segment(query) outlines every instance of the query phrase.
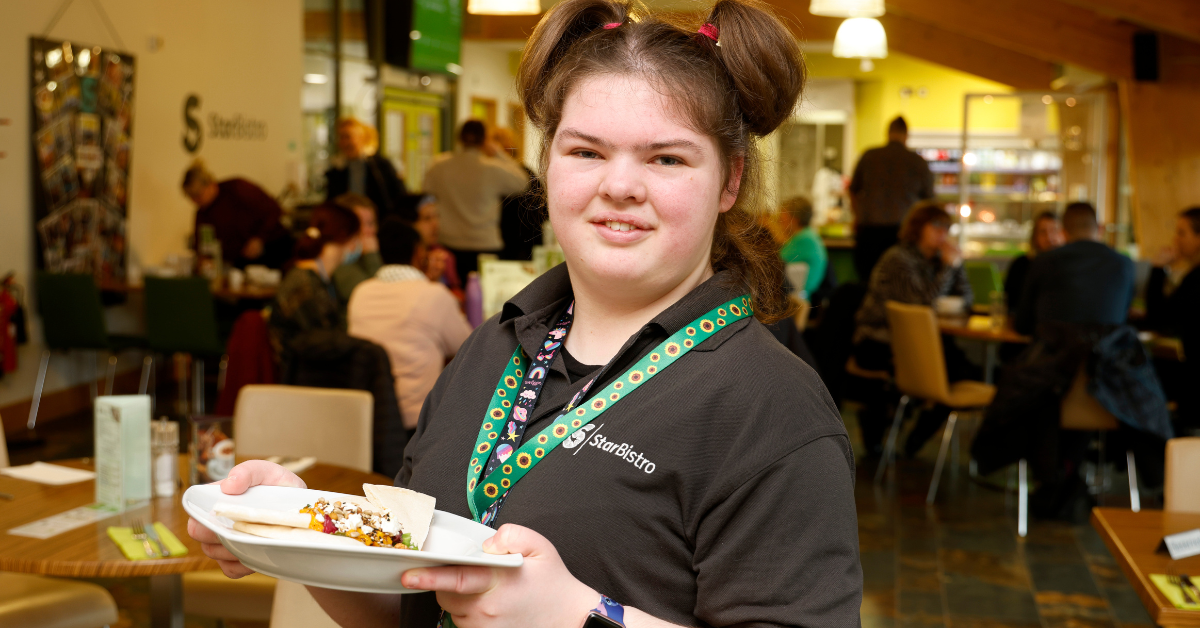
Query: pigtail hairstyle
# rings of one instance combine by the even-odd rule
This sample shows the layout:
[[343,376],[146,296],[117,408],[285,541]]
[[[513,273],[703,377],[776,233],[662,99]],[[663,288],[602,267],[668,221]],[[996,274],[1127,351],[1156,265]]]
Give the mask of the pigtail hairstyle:
[[732,208],[718,216],[710,260],[715,271],[727,270],[751,292],[756,317],[767,324],[787,315],[789,307],[783,288],[783,271],[777,244],[756,217],[764,211],[762,171],[756,140],[772,132],[790,116],[803,88],[806,73],[799,47],[786,26],[757,0],[719,0],[702,25],[677,23],[646,14],[632,3],[615,0],[563,0],[545,15],[530,38],[518,74],[518,90],[530,122],[542,131],[541,172],[545,173],[552,143],[569,91],[584,79],[601,74],[634,75],[654,83],[672,101],[692,128],[715,139],[727,181],[739,160],[742,165],[741,181],[729,181],[738,198]]

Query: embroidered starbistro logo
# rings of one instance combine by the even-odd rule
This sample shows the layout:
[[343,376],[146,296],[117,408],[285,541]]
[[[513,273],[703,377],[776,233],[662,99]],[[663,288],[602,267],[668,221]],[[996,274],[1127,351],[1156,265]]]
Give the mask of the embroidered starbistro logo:
[[633,450],[631,445],[624,443],[616,443],[599,434],[604,425],[587,424],[563,441],[562,446],[567,449],[573,449],[586,443],[601,450],[615,455],[634,465],[638,469],[650,474],[654,472],[656,465],[644,457],[642,453]]

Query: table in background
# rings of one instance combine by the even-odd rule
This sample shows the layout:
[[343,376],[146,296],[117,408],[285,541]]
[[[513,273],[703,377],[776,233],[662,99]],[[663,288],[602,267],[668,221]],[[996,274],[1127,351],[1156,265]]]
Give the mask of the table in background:
[[1032,341],[1030,337],[1019,334],[1008,325],[998,328],[974,329],[969,326],[969,317],[965,316],[946,317],[938,316],[939,329],[941,333],[964,338],[985,342],[986,354],[984,370],[986,383],[993,383],[993,373],[998,361],[998,345],[1004,343],[1027,344]]
[[1157,625],[1168,627],[1200,626],[1200,611],[1176,609],[1149,579],[1150,574],[1166,574],[1172,562],[1177,573],[1200,574],[1200,556],[1172,561],[1168,555],[1155,552],[1164,535],[1200,528],[1200,514],[1143,510],[1139,512],[1114,508],[1093,508],[1091,521],[1137,593],[1148,613]]
[[[156,498],[146,505],[46,539],[36,539],[8,534],[6,530],[95,502],[94,481],[58,486],[43,485],[0,475],[0,491],[13,495],[15,499],[0,503],[0,570],[54,576],[95,578],[150,577],[152,625],[156,628],[183,628],[182,573],[217,568],[216,563],[204,556],[198,543],[186,534],[188,517],[181,504],[182,491],[172,497]],[[106,534],[109,526],[126,526],[139,519],[144,523],[161,522],[188,548],[188,554],[181,557],[133,561],[126,559],[117,546]],[[328,464],[318,463],[300,475],[309,488],[358,495],[362,495],[362,483],[392,485],[392,480],[383,476]],[[60,465],[92,470],[91,459],[56,461]],[[180,469],[186,478],[188,456],[180,455]]]
[[[244,284],[239,290],[232,290],[227,285],[211,292],[215,299],[231,302],[244,301],[268,301],[274,298],[277,292],[277,286],[263,286]],[[112,282],[103,282],[99,287],[102,292],[126,294],[137,293],[144,291],[144,285],[135,285]]]

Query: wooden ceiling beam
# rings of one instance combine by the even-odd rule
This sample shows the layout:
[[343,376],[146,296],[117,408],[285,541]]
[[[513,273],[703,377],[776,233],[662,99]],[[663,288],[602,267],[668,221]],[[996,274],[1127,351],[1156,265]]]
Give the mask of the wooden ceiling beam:
[[1200,42],[1200,3],[1195,0],[1063,0],[1068,3],[1131,22],[1149,29],[1173,34],[1180,37]]
[[[904,17],[890,14],[881,18],[888,36],[890,48],[898,52],[1020,89],[1045,90],[1058,74],[1053,63]],[[807,10],[807,0],[769,0],[772,5],[802,42],[832,41],[840,24],[840,19],[810,15]],[[540,16],[525,17],[469,16],[464,23],[464,38],[481,40],[523,40],[531,33]]]
[[1006,0],[1000,3],[993,0],[887,0],[888,13],[905,17],[1053,63],[1068,63],[1105,74],[1112,78],[1132,79],[1132,36],[1137,27],[1058,0]]

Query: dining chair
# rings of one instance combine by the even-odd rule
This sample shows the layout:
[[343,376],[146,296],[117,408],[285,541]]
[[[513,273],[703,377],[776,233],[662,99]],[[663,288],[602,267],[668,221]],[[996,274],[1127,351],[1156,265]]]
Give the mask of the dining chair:
[[964,269],[973,292],[975,305],[986,306],[991,303],[991,293],[996,291],[1003,292],[1003,282],[995,263],[983,260],[967,260],[964,264]]
[[1193,482],[1200,476],[1200,437],[1182,437],[1171,439],[1167,442],[1164,490],[1164,511],[1200,513],[1200,491]]
[[[117,361],[116,354],[127,350],[144,348],[145,338],[108,333],[100,293],[93,276],[89,274],[39,272],[36,277],[37,310],[41,318],[45,349],[42,353],[27,425],[30,430],[35,427],[45,380],[53,352],[63,353],[82,350],[92,352],[91,364],[94,369],[97,353],[109,353],[104,394],[111,396]],[[95,376],[91,379],[91,395],[93,399],[98,395]]]
[[[240,392],[235,405],[233,430],[237,456],[241,458],[280,456],[296,457],[313,456],[324,462],[368,472],[372,469],[373,397],[365,391],[278,385],[246,385]],[[270,621],[271,626],[293,626],[318,628],[335,626],[302,586],[257,574],[236,580],[229,579],[219,570],[188,572],[183,575],[185,613],[236,620]]]
[[892,347],[895,386],[902,395],[888,435],[879,469],[876,474],[876,482],[881,481],[886,468],[895,465],[896,443],[906,408],[914,400],[939,403],[950,408],[933,474],[925,502],[933,505],[949,448],[955,433],[959,412],[979,412],[990,404],[996,393],[996,387],[982,382],[968,380],[949,383],[941,337],[933,309],[926,306],[887,301],[886,306]]
[[[118,619],[117,605],[107,590],[98,585],[64,579],[0,571],[0,626],[7,628],[97,628],[115,623]],[[3,432],[0,428],[0,469],[8,466],[7,444]]]
[[[177,352],[192,355],[192,414],[204,414],[204,367],[206,358],[220,359],[225,353],[224,345],[219,337],[215,306],[208,281],[201,277],[166,278],[145,277],[145,312],[148,348],[153,354],[170,355]],[[153,356],[148,356],[144,366],[143,383],[152,367]],[[181,382],[181,398],[187,398],[186,385]],[[218,388],[224,378],[218,377]]]
[[[1085,365],[1080,364],[1071,385],[1061,402],[1060,409],[1060,426],[1062,430],[1097,432],[1099,436],[1098,467],[1101,473],[1106,473],[1104,454],[1104,432],[1118,430],[1119,420],[1087,391],[1088,381]],[[1028,463],[1025,458],[1018,461],[1018,536],[1025,537],[1028,531]],[[1131,507],[1134,512],[1140,511],[1140,494],[1137,483],[1136,461],[1132,451],[1127,451],[1126,456]],[[1099,490],[1103,490],[1105,482],[1100,480]]]

